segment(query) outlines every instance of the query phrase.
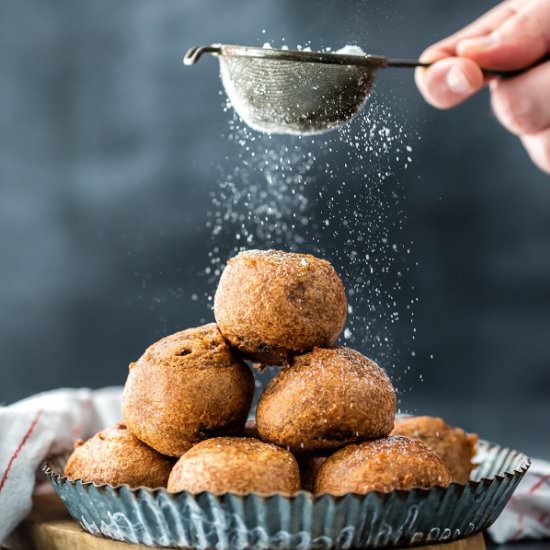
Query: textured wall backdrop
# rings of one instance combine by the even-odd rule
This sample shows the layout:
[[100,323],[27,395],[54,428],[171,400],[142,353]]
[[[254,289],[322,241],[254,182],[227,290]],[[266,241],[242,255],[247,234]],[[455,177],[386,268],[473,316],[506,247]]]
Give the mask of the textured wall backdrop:
[[[209,231],[204,224],[222,168],[230,166],[235,146],[223,138],[230,116],[222,111],[218,72],[211,59],[190,70],[180,64],[186,47],[215,41],[256,44],[267,38],[285,38],[288,44],[339,45],[352,41],[372,52],[404,57],[417,56],[426,45],[472,19],[495,2],[464,1],[446,4],[436,0],[337,1],[177,0],[63,1],[36,1],[0,3],[0,402],[11,402],[30,393],[59,386],[99,386],[123,382],[128,364],[160,335],[212,318],[204,297],[213,287],[202,273],[208,264]],[[452,112],[437,112],[421,102],[408,71],[387,72],[379,77],[376,96],[402,115],[408,127],[418,135],[412,166],[396,174],[406,192],[404,241],[412,241],[413,269],[405,274],[405,286],[417,297],[415,358],[406,343],[399,351],[398,365],[412,365],[400,402],[406,411],[436,413],[492,439],[549,457],[550,400],[550,178],[537,171],[517,142],[494,122],[485,93]],[[410,332],[396,324],[395,341],[404,341]],[[307,192],[316,195],[315,183]]]

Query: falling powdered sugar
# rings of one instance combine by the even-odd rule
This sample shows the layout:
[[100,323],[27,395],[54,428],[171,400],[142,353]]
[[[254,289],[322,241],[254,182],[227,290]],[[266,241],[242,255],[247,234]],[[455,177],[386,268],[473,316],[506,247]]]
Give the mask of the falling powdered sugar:
[[348,322],[341,339],[344,344],[357,348],[392,372],[393,380],[398,384],[411,368],[406,362],[415,339],[414,310],[417,299],[410,296],[415,292],[406,281],[411,267],[411,242],[401,242],[405,216],[402,206],[404,190],[399,182],[398,173],[410,166],[413,140],[397,116],[386,106],[372,103],[363,115],[337,132],[319,137],[292,138],[260,134],[250,130],[233,112],[227,136],[232,150],[223,163],[218,187],[212,196],[212,209],[208,214],[206,223],[211,236],[209,264],[204,271],[214,288],[226,260],[241,250],[274,248],[311,253],[329,259],[343,278],[349,298]]
[[[405,193],[399,175],[413,164],[414,142],[419,138],[408,131],[395,104],[372,99],[360,115],[334,132],[317,136],[281,136],[256,132],[248,127],[234,111],[229,100],[223,105],[229,116],[229,130],[225,136],[231,148],[221,166],[218,187],[212,194],[212,209],[208,213],[206,222],[210,235],[209,264],[203,271],[213,289],[227,259],[242,250],[277,248],[290,251],[307,252],[329,259],[343,278],[349,299],[348,321],[340,341],[363,352],[391,372],[393,380],[403,394],[410,373],[416,335],[414,311],[418,300],[409,274],[415,264],[411,258],[412,242],[404,241],[404,229],[407,221],[403,206]],[[337,52],[349,55],[364,55],[358,46],[346,46]],[[205,297],[212,306],[212,294]]]

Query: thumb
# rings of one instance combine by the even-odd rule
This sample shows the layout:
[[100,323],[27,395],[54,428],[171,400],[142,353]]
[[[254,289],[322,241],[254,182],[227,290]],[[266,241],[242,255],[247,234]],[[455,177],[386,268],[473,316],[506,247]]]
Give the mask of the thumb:
[[534,63],[547,53],[550,40],[550,2],[546,0],[532,0],[523,4],[517,12],[488,35],[464,39],[457,44],[457,52],[459,56],[468,57],[484,68],[500,70],[515,70],[524,68]]

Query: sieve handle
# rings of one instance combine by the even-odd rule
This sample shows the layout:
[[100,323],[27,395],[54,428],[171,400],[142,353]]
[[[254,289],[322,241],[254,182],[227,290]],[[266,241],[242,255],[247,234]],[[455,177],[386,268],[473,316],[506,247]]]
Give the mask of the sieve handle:
[[[429,67],[434,63],[428,62],[421,62],[418,60],[394,59],[388,59],[384,67],[401,68]],[[520,70],[506,71],[502,71],[482,68],[483,74],[487,77],[493,77],[508,78],[520,75],[531,67],[528,67]],[[548,60],[548,58],[545,58],[534,65],[537,65],[542,62]]]
[[210,45],[210,46],[193,47],[188,50],[184,56],[183,63],[188,66],[193,65],[199,60],[201,56],[205,53],[220,55],[222,52],[221,46]]

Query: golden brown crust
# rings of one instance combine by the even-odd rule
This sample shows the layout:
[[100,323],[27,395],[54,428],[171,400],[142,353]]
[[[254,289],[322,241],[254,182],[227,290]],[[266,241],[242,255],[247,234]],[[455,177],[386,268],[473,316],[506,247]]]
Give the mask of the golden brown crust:
[[254,391],[254,380],[250,369],[241,361],[236,359],[214,323],[182,331],[166,337],[151,345],[137,362],[131,365],[129,375],[124,389],[122,404],[124,421],[135,436],[164,455],[179,457],[196,442],[215,435],[230,435],[238,433],[242,430],[248,414]]
[[471,471],[475,468],[472,459],[475,453],[478,438],[476,434],[468,434],[459,428],[453,428],[446,424],[442,418],[425,416],[416,417],[397,417],[392,435],[400,435],[421,440],[439,455],[448,468],[454,482],[465,484],[469,479]]
[[298,464],[291,453],[277,446],[268,444],[252,438],[237,438],[223,437],[206,440],[196,445],[181,457],[172,470],[168,483],[169,492],[188,491],[194,493],[209,491],[218,494],[228,492],[242,494],[251,493],[270,494],[277,493],[292,494],[300,489],[300,478]]
[[440,458],[421,441],[398,436],[364,442],[358,445],[350,445],[336,452],[324,462],[320,468],[315,481],[314,488],[316,493],[330,493],[334,495],[342,495],[346,493],[356,493],[363,494],[373,491],[388,492],[399,489],[428,488],[435,486],[447,486],[451,480],[449,471]]
[[291,366],[282,370],[267,386],[258,403],[256,414],[257,429],[262,439],[299,452],[339,448],[349,443],[388,435],[392,430],[396,407],[395,393],[389,378],[377,364],[356,351],[348,348],[340,347],[331,349],[317,348],[307,354],[296,356]]
[[329,262],[307,254],[288,253],[275,250],[260,251],[250,250],[241,253],[229,260],[221,276],[214,300],[214,314],[221,332],[229,342],[251,360],[274,365],[286,365],[292,354],[305,352],[316,346],[330,346],[336,341],[344,326],[347,313],[347,301],[344,287],[340,278]]
[[92,481],[98,484],[109,484],[114,486],[122,484],[127,484],[132,487],[144,486],[153,488],[166,486],[169,475],[173,465],[173,461],[167,457],[161,455],[134,437],[126,428],[125,424],[118,424],[113,427],[103,430],[85,442],[79,441],[75,442],[75,449],[67,461],[64,472],[66,476],[74,480],[80,479],[86,482]]

